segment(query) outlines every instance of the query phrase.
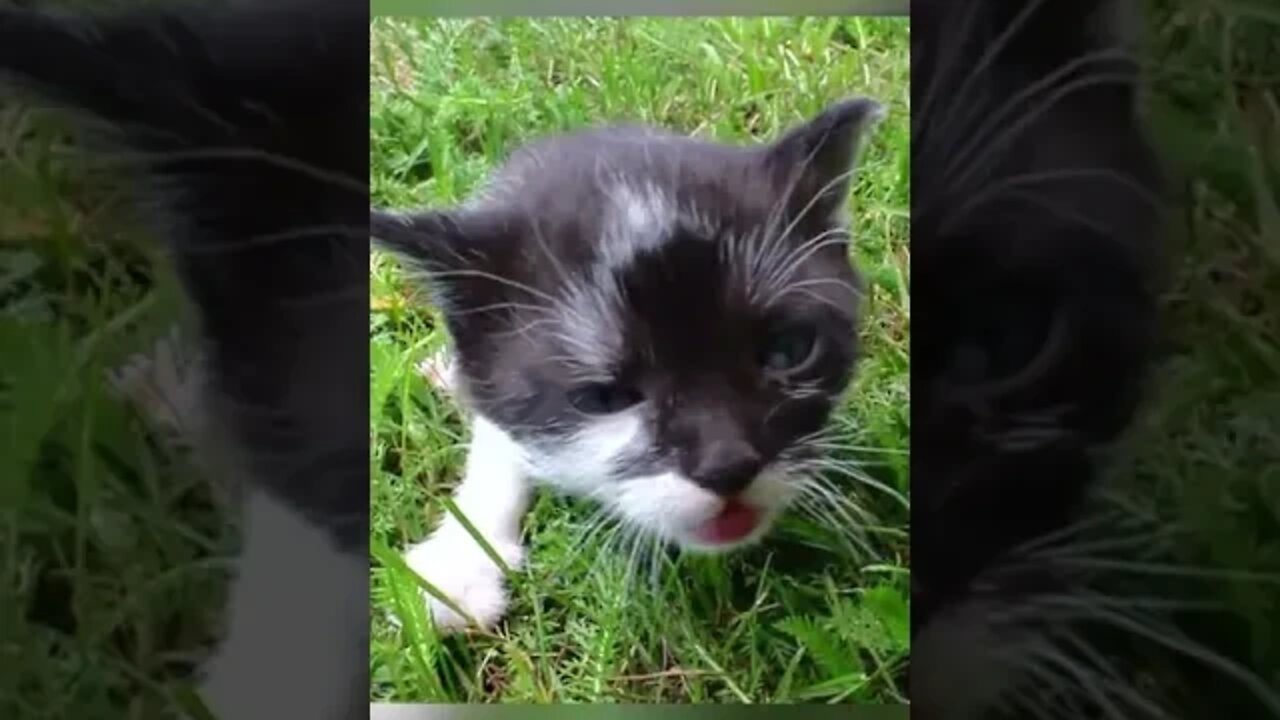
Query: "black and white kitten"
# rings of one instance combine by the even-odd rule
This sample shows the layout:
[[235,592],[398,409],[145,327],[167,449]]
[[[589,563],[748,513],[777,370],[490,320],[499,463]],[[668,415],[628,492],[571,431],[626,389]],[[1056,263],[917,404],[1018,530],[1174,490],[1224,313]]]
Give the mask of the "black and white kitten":
[[912,713],[933,720],[1009,717],[1148,717],[1138,698],[1107,674],[1085,628],[1090,599],[1054,557],[1079,557],[1069,546],[1086,517],[1084,504],[1096,484],[1098,452],[1116,439],[1133,417],[1153,346],[1163,181],[1138,114],[1139,69],[1131,55],[1137,8],[1124,0],[1001,0],[977,3],[923,0],[913,6],[913,162],[912,523]]
[[[205,669],[204,700],[219,719],[364,717],[367,711],[368,527],[367,186],[367,5],[348,2],[285,2],[199,7],[172,4],[96,17],[0,7],[0,78],[74,113],[101,157],[119,160],[121,188],[134,190],[149,211],[195,311],[200,329],[198,408],[202,455],[239,490],[241,551],[228,603],[225,638]],[[132,389],[147,368],[134,364],[119,379]]]
[[[642,127],[613,127],[542,139],[515,151],[482,193],[458,208],[403,214],[373,212],[373,236],[423,273],[452,338],[452,388],[472,413],[470,449],[455,503],[511,568],[522,564],[521,525],[535,479],[569,494],[597,501],[623,523],[688,550],[719,553],[757,541],[802,488],[809,441],[821,430],[853,374],[860,284],[851,262],[846,212],[857,152],[867,129],[884,114],[880,103],[863,97],[838,103],[768,145],[729,146]],[[508,606],[501,571],[455,517],[449,515],[430,537],[407,551],[407,563],[483,626],[498,622]],[[432,598],[428,604],[438,627],[457,630],[467,619]]]

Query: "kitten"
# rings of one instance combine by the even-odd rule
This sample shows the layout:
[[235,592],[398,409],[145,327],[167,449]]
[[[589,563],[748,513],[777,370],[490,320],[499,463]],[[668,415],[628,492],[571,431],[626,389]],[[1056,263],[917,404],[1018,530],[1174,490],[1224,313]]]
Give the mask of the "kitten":
[[215,717],[240,719],[287,717],[326,718],[363,717],[367,700],[368,494],[367,223],[367,7],[359,3],[288,3],[156,8],[96,17],[0,7],[0,76],[74,113],[99,149],[134,173],[121,176],[151,213],[197,316],[201,337],[197,380],[167,351],[154,358],[164,367],[131,364],[113,378],[122,392],[140,399],[148,382],[199,383],[199,443],[239,491],[241,550],[229,601],[226,637],[206,668],[202,692]]
[[963,3],[929,0],[913,7],[913,68],[919,100],[913,118],[913,519],[913,653],[911,675],[913,712],[928,718],[986,718],[1007,710],[1028,716],[1058,715],[1046,704],[1020,705],[1045,690],[1046,677],[1065,676],[1054,690],[1093,702],[1100,676],[1067,676],[1093,665],[1075,654],[1073,618],[1054,621],[1053,602],[1069,597],[1071,580],[1033,549],[1061,547],[1079,522],[1096,473],[1095,452],[1116,438],[1133,416],[1153,343],[1162,179],[1137,114],[1138,67],[1126,52],[1133,40],[1129,3],[1108,0]]
[[[811,444],[852,377],[860,284],[851,262],[846,209],[857,152],[870,125],[884,116],[881,103],[861,97],[838,103],[768,145],[729,146],[642,127],[610,127],[543,139],[515,151],[481,194],[458,208],[405,214],[373,212],[373,236],[423,274],[452,339],[452,389],[472,413],[470,448],[455,503],[511,569],[523,563],[520,525],[535,479],[566,493],[596,501],[622,523],[693,552],[724,552],[758,541],[798,492]],[[426,540],[407,550],[406,562],[481,625],[494,625],[507,610],[502,572],[452,515]],[[434,598],[427,600],[436,625],[446,630],[462,628],[468,620]]]

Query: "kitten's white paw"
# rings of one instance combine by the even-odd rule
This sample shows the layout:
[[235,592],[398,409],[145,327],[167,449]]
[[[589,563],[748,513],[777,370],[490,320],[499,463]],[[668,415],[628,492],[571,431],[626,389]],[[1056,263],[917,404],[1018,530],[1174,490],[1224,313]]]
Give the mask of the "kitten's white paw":
[[457,384],[456,373],[456,362],[451,352],[446,348],[442,348],[418,363],[417,369],[434,388],[448,396],[454,396]]
[[[404,556],[410,568],[447,596],[483,628],[492,628],[503,618],[508,606],[508,594],[502,570],[464,530],[439,534],[410,548]],[[424,592],[428,611],[439,629],[448,632],[462,630],[469,625],[468,620],[440,601]],[[488,541],[510,569],[520,568],[524,558],[524,549],[518,541]]]
[[158,430],[162,431],[178,442],[190,441],[192,430],[199,427],[200,420],[198,363],[190,355],[191,351],[178,328],[174,326],[168,334],[158,339],[149,352],[136,353],[121,366],[107,372],[107,382],[116,393],[130,403]]

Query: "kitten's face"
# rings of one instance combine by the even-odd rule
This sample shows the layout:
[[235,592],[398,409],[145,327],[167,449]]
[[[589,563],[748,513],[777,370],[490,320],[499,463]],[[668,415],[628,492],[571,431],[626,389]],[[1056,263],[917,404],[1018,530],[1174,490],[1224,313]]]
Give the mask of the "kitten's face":
[[913,29],[913,69],[926,96],[913,120],[912,299],[915,310],[912,351],[912,706],[924,718],[986,718],[1000,704],[1037,696],[1049,673],[1043,658],[1075,657],[1076,649],[1053,646],[1060,637],[1080,638],[1079,629],[1052,612],[1054,600],[1068,597],[1067,573],[1033,551],[1060,547],[1078,521],[1096,473],[1092,450],[1112,441],[1132,417],[1155,326],[1149,272],[1157,257],[1159,172],[1135,110],[1138,69],[1119,51],[1131,41],[1120,19],[1127,3],[1105,0],[1076,3],[922,1]]
[[807,449],[849,381],[854,361],[858,286],[842,214],[859,137],[881,108],[867,99],[840,103],[772,145],[742,148],[711,144],[643,129],[616,128],[543,140],[517,152],[496,176],[484,196],[455,211],[400,218],[374,213],[374,234],[423,268],[455,341],[460,390],[474,411],[504,429],[533,474],[573,494],[596,499],[626,522],[690,549],[724,550],[758,539],[800,487]]

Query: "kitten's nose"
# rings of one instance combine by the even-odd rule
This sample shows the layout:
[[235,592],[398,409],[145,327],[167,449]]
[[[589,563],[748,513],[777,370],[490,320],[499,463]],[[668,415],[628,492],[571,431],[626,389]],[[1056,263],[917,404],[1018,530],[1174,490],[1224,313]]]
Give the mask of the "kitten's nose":
[[724,497],[731,497],[740,493],[749,485],[759,472],[762,466],[762,457],[751,445],[741,440],[722,440],[713,442],[704,447],[690,476],[696,484]]

